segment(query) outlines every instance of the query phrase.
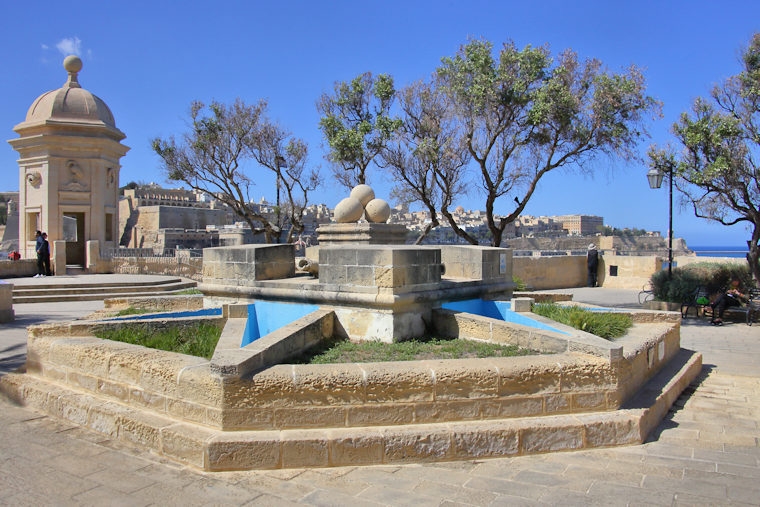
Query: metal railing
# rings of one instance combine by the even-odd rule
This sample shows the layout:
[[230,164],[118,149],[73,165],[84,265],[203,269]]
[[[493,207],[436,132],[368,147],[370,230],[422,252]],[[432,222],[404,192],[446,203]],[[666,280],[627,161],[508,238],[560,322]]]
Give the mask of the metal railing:
[[148,258],[152,257],[167,258],[172,258],[180,256],[186,256],[192,258],[201,258],[203,255],[202,250],[188,249],[180,249],[166,248],[157,253],[153,249],[147,248],[120,248],[116,249],[102,249],[99,256],[104,259],[132,257],[139,258]]

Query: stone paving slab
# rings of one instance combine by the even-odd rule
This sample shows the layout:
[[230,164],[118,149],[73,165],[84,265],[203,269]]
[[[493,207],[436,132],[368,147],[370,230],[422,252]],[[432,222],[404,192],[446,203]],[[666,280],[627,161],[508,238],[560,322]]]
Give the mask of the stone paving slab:
[[[177,465],[148,452],[71,425],[66,425],[0,398],[0,505],[481,505],[760,505],[760,327],[732,324],[716,328],[692,318],[682,324],[682,346],[702,353],[705,361],[701,377],[691,385],[644,445],[498,459],[407,465],[206,473]],[[579,290],[592,296],[584,299],[603,299],[624,306],[636,301],[637,291],[600,289]],[[0,350],[13,345],[4,328],[0,327]]]

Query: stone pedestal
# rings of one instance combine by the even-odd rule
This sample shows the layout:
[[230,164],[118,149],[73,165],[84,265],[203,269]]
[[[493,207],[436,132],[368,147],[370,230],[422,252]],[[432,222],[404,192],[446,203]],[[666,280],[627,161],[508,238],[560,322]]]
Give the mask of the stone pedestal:
[[203,250],[203,281],[208,284],[232,286],[254,286],[257,281],[289,278],[295,276],[295,250],[293,244],[268,244],[266,245],[248,245],[233,247],[225,247],[207,248]]
[[9,322],[13,321],[15,318],[15,314],[13,308],[13,285],[6,282],[0,281],[0,323]]
[[408,230],[404,225],[381,223],[332,223],[319,226],[316,231],[320,247],[339,244],[397,245],[405,245]]
[[52,269],[55,275],[61,276],[66,274],[66,241],[60,240],[52,241]]

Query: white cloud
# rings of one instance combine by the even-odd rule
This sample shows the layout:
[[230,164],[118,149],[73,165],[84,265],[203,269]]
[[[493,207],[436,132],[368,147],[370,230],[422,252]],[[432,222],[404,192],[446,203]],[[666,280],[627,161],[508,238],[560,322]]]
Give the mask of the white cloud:
[[73,55],[81,56],[81,41],[77,36],[72,38],[65,38],[60,41],[56,44],[56,48],[65,56],[75,54]]

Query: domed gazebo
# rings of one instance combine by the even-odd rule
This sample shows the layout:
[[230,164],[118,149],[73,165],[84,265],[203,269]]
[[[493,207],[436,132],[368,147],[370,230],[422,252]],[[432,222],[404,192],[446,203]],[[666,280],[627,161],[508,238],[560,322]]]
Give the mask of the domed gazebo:
[[[34,257],[35,231],[39,230],[47,232],[49,241],[54,248],[53,256],[57,275],[66,272],[57,264],[79,265],[92,272],[96,269],[95,260],[100,248],[118,247],[118,212],[120,159],[130,149],[119,142],[126,137],[116,126],[112,112],[103,100],[81,87],[77,76],[82,67],[81,58],[72,55],[65,58],[63,65],[68,74],[68,79],[62,88],[42,94],[30,106],[25,121],[15,126],[14,130],[21,137],[8,141],[19,154],[19,247],[27,258]],[[62,252],[65,240],[65,257]]]

